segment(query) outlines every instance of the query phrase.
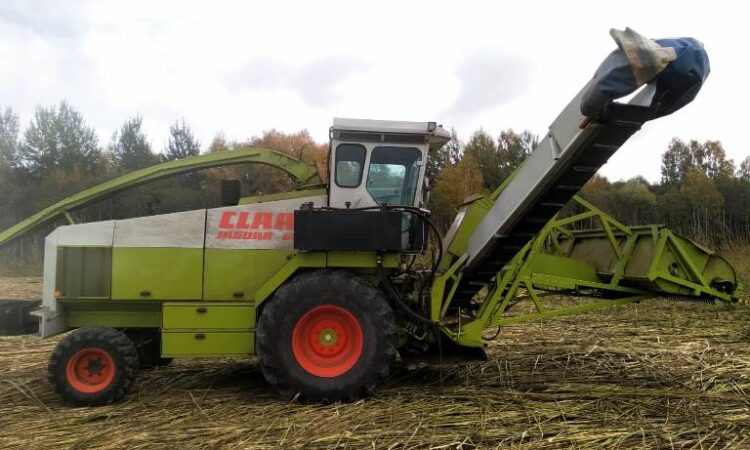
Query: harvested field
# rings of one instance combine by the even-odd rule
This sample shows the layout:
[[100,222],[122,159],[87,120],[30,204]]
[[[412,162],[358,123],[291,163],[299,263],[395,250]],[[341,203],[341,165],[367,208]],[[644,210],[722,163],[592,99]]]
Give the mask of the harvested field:
[[40,277],[0,277],[0,298],[5,299],[40,299],[42,295],[42,285]]
[[95,408],[71,408],[60,403],[45,380],[46,361],[57,340],[41,341],[31,337],[0,337],[0,449],[118,449],[371,448],[488,448],[509,447],[529,449],[589,448],[750,449],[750,309],[744,306],[728,309],[723,306],[655,300],[638,305],[561,319],[507,327],[490,346],[490,361],[459,368],[435,368],[396,373],[375,398],[351,404],[309,405],[283,403],[269,390],[255,361],[180,361],[169,367],[143,373],[126,400],[111,406]]

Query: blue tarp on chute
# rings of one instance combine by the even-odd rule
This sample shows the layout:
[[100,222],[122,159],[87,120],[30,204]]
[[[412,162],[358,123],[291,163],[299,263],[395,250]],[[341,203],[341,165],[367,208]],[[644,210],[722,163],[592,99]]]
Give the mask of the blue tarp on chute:
[[619,47],[606,58],[597,70],[593,79],[583,96],[581,104],[581,112],[588,117],[594,118],[600,115],[605,107],[614,100],[632,93],[646,83],[655,83],[656,91],[650,106],[654,112],[654,117],[668,115],[689,103],[693,100],[710,72],[709,60],[703,45],[697,40],[689,37],[651,40],[639,35],[630,28],[624,31],[610,30]]

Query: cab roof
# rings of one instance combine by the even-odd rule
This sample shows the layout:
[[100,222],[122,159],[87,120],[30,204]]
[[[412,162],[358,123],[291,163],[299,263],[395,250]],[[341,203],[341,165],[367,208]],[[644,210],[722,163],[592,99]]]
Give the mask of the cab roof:
[[391,142],[395,143],[403,140],[404,143],[416,143],[414,138],[421,137],[420,141],[429,143],[430,150],[437,150],[450,140],[451,136],[449,132],[435,122],[421,122],[342,118],[334,118],[332,129],[333,137],[339,140],[377,142]]

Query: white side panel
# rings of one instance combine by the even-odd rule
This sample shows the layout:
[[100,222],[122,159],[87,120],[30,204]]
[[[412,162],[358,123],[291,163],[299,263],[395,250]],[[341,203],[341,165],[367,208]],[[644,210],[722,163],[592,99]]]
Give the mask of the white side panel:
[[98,247],[112,247],[115,221],[111,220],[110,221],[96,222],[64,226],[58,228],[59,232],[59,237],[57,243],[58,246],[75,246]]
[[49,234],[45,239],[45,243],[43,271],[42,305],[55,312],[57,308],[57,301],[54,295],[56,275],[57,250],[61,227],[59,227]]
[[293,232],[294,228],[293,211],[299,208],[302,204],[312,202],[315,207],[326,206],[326,196],[307,197],[244,205],[240,205],[207,210],[207,231],[205,244],[207,248],[234,249],[276,249],[293,248]]
[[61,233],[61,228],[57,228],[45,238],[45,245],[43,270],[42,307],[37,314],[39,317],[39,333],[40,337],[44,338],[61,333],[65,330],[64,325],[64,312],[58,303],[54,295],[56,276],[56,269],[58,240]]
[[122,220],[116,221],[114,228],[114,237],[113,246],[118,247],[155,247],[166,248],[170,247],[185,248],[202,248],[204,241],[205,220],[206,210],[201,210]]

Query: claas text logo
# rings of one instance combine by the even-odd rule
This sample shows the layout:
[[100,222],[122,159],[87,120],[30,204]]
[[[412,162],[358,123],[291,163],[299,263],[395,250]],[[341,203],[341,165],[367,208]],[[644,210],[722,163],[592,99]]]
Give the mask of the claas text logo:
[[247,211],[224,211],[221,216],[219,224],[219,230],[215,237],[219,240],[293,240],[294,216],[293,212],[270,212],[264,211],[252,213]]

